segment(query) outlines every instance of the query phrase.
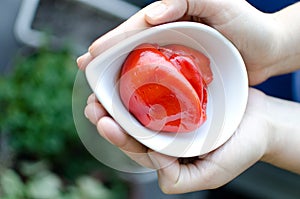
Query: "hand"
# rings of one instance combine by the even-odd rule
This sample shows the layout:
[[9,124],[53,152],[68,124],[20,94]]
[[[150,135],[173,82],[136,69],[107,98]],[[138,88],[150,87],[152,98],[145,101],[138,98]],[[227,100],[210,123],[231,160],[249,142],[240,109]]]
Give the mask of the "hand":
[[[173,157],[166,156],[150,150],[128,135],[107,113],[96,99],[94,95],[90,96],[85,112],[90,121],[96,125],[100,134],[110,142],[118,147],[134,160],[144,166],[158,169],[158,177],[162,190],[167,193],[178,193],[215,188],[228,182],[259,160],[264,160],[284,168],[288,168],[299,173],[299,161],[288,161],[296,158],[299,151],[285,149],[286,143],[290,143],[296,147],[300,140],[298,125],[299,105],[273,100],[274,110],[280,109],[280,114],[267,114],[265,110],[269,97],[254,89],[250,89],[249,96],[249,101],[245,115],[238,129],[229,141],[219,148],[203,157],[195,159],[189,163]],[[178,20],[190,20],[205,23],[217,29],[230,40],[240,51],[247,66],[250,84],[254,85],[262,82],[273,75],[279,74],[277,69],[282,65],[282,61],[288,51],[282,47],[283,38],[281,26],[285,20],[279,20],[279,15],[264,14],[256,10],[243,0],[232,1],[228,0],[163,0],[152,4],[142,10],[118,27],[97,40],[89,47],[89,52],[78,59],[78,64],[81,69],[85,68],[92,59],[123,39],[151,26]],[[289,123],[290,136],[286,136],[286,127],[285,122]],[[271,128],[276,129],[275,134],[270,133]],[[284,154],[274,158],[277,153]],[[274,115],[278,118],[271,122]],[[275,128],[276,124],[281,128]],[[293,50],[297,47],[289,48]],[[295,63],[300,63],[294,59]]]
[[107,49],[125,38],[153,25],[179,20],[184,20],[195,21],[208,24],[218,30],[230,40],[238,48],[242,55],[246,64],[249,76],[250,85],[254,85],[262,82],[274,74],[273,68],[279,64],[282,57],[279,50],[280,46],[277,34],[281,32],[273,16],[260,12],[243,0],[237,0],[233,1],[227,0],[205,0],[201,1],[195,0],[162,0],[154,3],[143,9],[118,27],[101,37],[92,44],[87,54],[78,59],[78,64],[83,70],[91,60]]
[[228,142],[219,148],[203,157],[196,157],[191,160],[185,159],[179,159],[154,152],[142,145],[130,136],[117,124],[111,119],[101,105],[97,100],[94,95],[90,96],[87,103],[86,114],[90,121],[96,125],[98,130],[103,137],[113,144],[118,147],[131,158],[140,164],[146,167],[158,169],[158,178],[161,189],[166,193],[183,193],[193,191],[210,189],[219,187],[230,181],[263,157],[265,153],[268,154],[270,135],[267,121],[264,112],[266,96],[257,90],[250,89],[248,106],[243,120],[238,129]]

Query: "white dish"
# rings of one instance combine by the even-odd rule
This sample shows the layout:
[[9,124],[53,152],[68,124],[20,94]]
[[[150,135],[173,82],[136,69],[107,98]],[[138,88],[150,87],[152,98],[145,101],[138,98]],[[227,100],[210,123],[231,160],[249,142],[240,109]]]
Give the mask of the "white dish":
[[[154,150],[171,156],[180,157],[190,157],[203,155],[215,149],[225,143],[232,135],[237,128],[243,116],[246,107],[248,95],[248,81],[245,66],[241,56],[238,51],[231,42],[214,29],[202,24],[191,22],[174,22],[147,29],[139,33],[124,40],[106,51],[92,61],[88,66],[86,70],[86,76],[89,84],[99,100],[111,116],[132,136],[141,143]],[[118,88],[118,80],[121,67],[128,54],[135,47],[142,43],[156,43],[160,45],[173,44],[182,44],[196,49],[207,55],[211,61],[211,68],[215,79],[209,84],[208,91],[209,94],[207,112],[207,121],[199,128],[193,132],[187,133],[160,133],[149,130],[140,124],[127,110],[120,99]]]

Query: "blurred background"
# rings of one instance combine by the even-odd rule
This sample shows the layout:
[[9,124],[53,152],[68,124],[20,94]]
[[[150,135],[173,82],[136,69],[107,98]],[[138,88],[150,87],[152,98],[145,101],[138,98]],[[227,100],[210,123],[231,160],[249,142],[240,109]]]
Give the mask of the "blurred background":
[[[151,199],[155,198],[166,199],[216,199],[220,198],[259,199],[300,199],[300,176],[288,172],[263,163],[256,164],[229,184],[215,190],[205,191],[176,195],[164,195],[158,188],[155,172],[131,174],[113,169],[104,161],[100,161],[92,155],[90,150],[82,144],[81,135],[77,133],[79,128],[73,118],[74,114],[83,114],[85,99],[91,92],[86,85],[82,86],[78,79],[84,83],[83,75],[77,70],[76,61],[77,56],[85,52],[92,41],[118,25],[141,8],[153,1],[149,0],[19,0],[0,0],[0,155],[0,199],[136,199]],[[272,78],[257,87],[270,95],[290,100],[299,101],[299,97],[296,93],[294,85],[299,72]],[[287,0],[269,1],[249,0],[249,2],[264,12],[274,12],[297,1]],[[84,94],[80,95],[82,99],[78,101],[74,100],[74,91],[84,88]],[[93,133],[97,130],[91,125],[87,128]],[[120,161],[116,155],[108,157]]]

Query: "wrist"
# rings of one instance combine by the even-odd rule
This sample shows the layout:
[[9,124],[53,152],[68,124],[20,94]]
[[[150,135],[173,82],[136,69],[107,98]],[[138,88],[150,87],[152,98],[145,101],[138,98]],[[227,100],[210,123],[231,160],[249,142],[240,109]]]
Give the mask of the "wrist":
[[277,158],[281,155],[282,151],[283,153],[282,147],[290,147],[285,145],[286,140],[284,136],[286,136],[286,132],[289,128],[288,124],[290,118],[289,114],[293,113],[289,110],[290,108],[288,104],[289,102],[281,99],[266,95],[265,106],[265,117],[268,125],[267,140],[267,145],[265,153],[263,157],[263,161],[270,163],[275,163]]
[[261,160],[279,167],[290,170],[295,172],[300,173],[300,159],[298,158],[300,153],[299,142],[300,144],[300,129],[299,124],[300,120],[299,116],[300,108],[300,104],[297,103],[268,96],[267,95],[265,112],[266,114],[266,118],[268,122],[267,143],[266,151]]
[[272,103],[270,103],[270,97],[262,92],[258,90],[254,89],[250,89],[250,93],[248,101],[248,113],[250,109],[253,116],[252,115],[253,119],[254,117],[256,122],[252,124],[254,128],[257,131],[253,134],[257,133],[256,138],[260,146],[259,148],[261,152],[261,155],[260,160],[266,162],[268,162],[274,155],[275,151],[274,149],[276,145],[278,136],[274,133],[275,125],[271,115],[270,111],[273,107]]
[[275,139],[274,135],[272,134],[273,130],[273,126],[268,109],[269,109],[269,97],[262,92],[256,89],[250,88],[249,91],[249,95],[247,107],[244,117],[243,122],[248,123],[247,127],[247,131],[251,132],[251,139],[249,137],[248,140],[251,140],[253,137],[253,141],[251,143],[252,150],[259,154],[258,160],[266,161],[272,156],[274,144],[273,139]]
[[274,115],[274,110],[271,109],[275,108],[269,96],[266,95],[265,99],[265,103],[264,116],[267,126],[266,137],[267,137],[266,148],[265,152],[261,160],[268,163],[271,163],[276,156],[277,150],[278,152],[277,148],[280,144],[280,134],[278,131],[278,122],[277,124],[272,116],[273,113]]
[[294,71],[300,68],[299,66],[300,58],[300,49],[299,45],[300,39],[299,35],[300,31],[300,27],[298,24],[299,16],[298,12],[300,7],[300,2],[295,6],[291,6],[270,15],[274,22],[274,35],[275,33],[274,41],[275,47],[274,45],[275,52],[273,56],[273,62],[270,68],[270,76],[274,76],[289,73]]
[[288,36],[286,33],[286,28],[283,26],[281,21],[279,20],[278,13],[268,14],[264,13],[265,19],[263,23],[268,31],[267,30],[268,35],[266,35],[265,34],[267,43],[265,45],[268,47],[264,50],[267,50],[262,58],[261,62],[264,66],[264,70],[261,75],[265,76],[265,80],[271,77],[283,74],[282,68],[284,67],[281,66],[286,65],[286,59],[289,54],[289,50],[286,49],[287,42],[288,38]]

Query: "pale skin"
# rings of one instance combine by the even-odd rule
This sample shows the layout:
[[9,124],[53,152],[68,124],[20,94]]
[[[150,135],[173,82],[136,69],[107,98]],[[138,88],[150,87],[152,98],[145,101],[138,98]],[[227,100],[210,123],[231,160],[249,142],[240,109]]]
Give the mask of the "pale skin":
[[[184,163],[179,159],[155,152],[142,145],[126,133],[107,113],[92,93],[88,99],[85,113],[91,122],[96,125],[99,132],[103,137],[120,149],[131,158],[143,166],[157,168],[158,180],[162,191],[166,193],[180,193],[217,188],[229,182],[258,161],[263,161],[293,172],[300,174],[300,124],[300,104],[268,96],[258,90],[250,88],[247,108],[243,119],[233,136],[223,145],[214,151],[202,157],[194,158],[192,162]],[[240,51],[246,64],[250,85],[255,85],[264,81],[270,77],[291,72],[300,69],[300,25],[299,2],[274,14],[265,14],[255,9],[245,1],[240,0],[164,0],[153,3],[146,7],[115,29],[95,41],[90,47],[88,52],[78,59],[78,65],[83,71],[90,61],[107,49],[126,37],[135,33],[141,29],[164,23],[179,20],[191,20],[207,24],[219,31],[229,39]]]

